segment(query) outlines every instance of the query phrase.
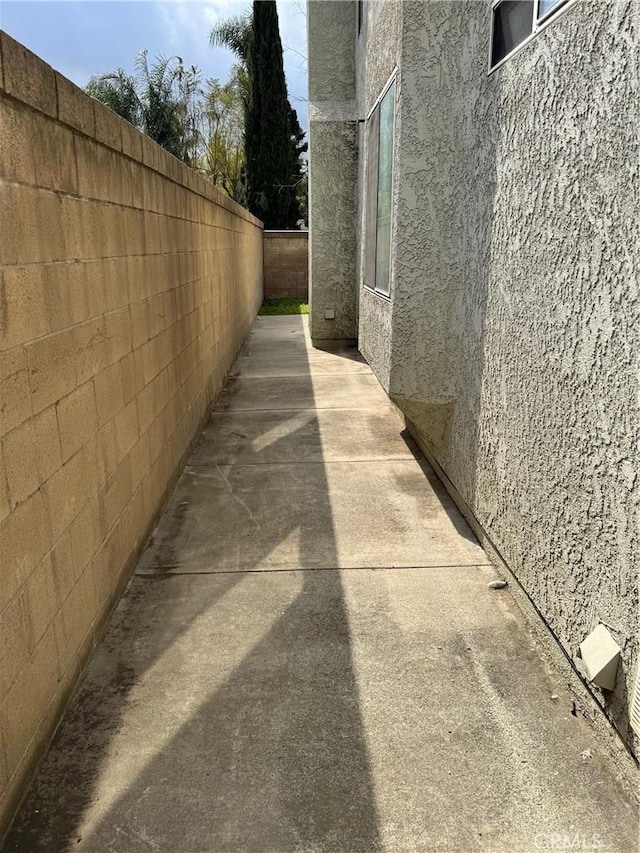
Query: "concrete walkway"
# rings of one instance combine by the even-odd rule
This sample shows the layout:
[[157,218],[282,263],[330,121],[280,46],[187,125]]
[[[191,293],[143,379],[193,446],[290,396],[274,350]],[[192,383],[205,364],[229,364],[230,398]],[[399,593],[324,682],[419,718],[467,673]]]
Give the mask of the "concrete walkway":
[[387,853],[570,850],[633,853],[637,850],[637,812],[584,719],[571,715],[572,699],[535,645],[508,590],[490,591],[486,584],[497,576],[459,514],[415,449],[369,369],[353,351],[326,353],[311,349],[304,317],[259,318],[226,390],[185,471],[35,783],[7,845],[9,851],[120,853]]

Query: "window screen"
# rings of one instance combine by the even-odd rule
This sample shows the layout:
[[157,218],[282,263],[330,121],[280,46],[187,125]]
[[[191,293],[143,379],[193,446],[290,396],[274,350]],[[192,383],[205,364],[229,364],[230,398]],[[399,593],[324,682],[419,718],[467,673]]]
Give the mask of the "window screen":
[[379,131],[379,111],[377,107],[370,116],[367,126],[367,163],[365,241],[365,266],[364,281],[365,285],[373,289],[375,288],[376,247],[377,216],[378,157]]
[[532,33],[533,27],[533,10],[534,4],[533,0],[504,0],[494,8],[493,19],[492,48],[491,63],[492,67],[504,58]]
[[558,9],[566,4],[568,0],[498,0],[493,4],[492,11],[491,68],[493,68],[533,34],[537,33],[548,21]]
[[367,158],[364,284],[382,294],[389,295],[390,291],[391,230],[392,218],[393,162],[395,113],[395,80],[390,85],[379,103],[370,115],[367,125]]
[[391,216],[392,204],[393,153],[394,125],[395,83],[391,84],[379,106],[379,140],[378,163],[377,212],[375,285],[378,291],[388,295],[390,291]]
[[539,0],[538,6],[538,10],[537,14],[539,19],[546,15],[549,12],[557,6],[561,4],[565,0]]

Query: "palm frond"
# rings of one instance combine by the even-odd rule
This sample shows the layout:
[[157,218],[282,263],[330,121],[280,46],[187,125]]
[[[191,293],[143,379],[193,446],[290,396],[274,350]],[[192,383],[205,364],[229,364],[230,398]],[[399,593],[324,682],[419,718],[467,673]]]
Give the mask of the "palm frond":
[[210,35],[210,46],[228,47],[244,63],[248,62],[252,35],[252,17],[250,12],[243,13],[245,14],[232,17],[219,23],[212,28]]

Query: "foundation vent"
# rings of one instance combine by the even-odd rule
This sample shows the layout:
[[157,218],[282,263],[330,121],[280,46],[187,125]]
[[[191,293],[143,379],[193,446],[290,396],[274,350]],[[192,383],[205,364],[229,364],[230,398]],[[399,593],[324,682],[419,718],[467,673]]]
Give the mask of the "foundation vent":
[[630,708],[630,725],[638,737],[640,737],[640,662],[636,668],[635,684],[632,692]]

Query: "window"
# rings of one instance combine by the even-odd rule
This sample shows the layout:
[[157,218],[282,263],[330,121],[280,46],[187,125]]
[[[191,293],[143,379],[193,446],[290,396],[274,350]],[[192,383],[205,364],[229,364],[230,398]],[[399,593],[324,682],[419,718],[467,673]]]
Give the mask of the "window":
[[493,32],[491,65],[495,65],[509,54],[531,34],[533,25],[533,10],[534,4],[533,0],[504,0],[493,9]]
[[391,80],[382,97],[370,115],[367,124],[367,163],[365,241],[365,266],[364,285],[384,295],[390,294],[392,203],[395,106],[395,80]]
[[537,16],[537,20],[541,20],[551,11],[561,4],[564,0],[539,0],[538,5]]
[[564,4],[567,0],[495,0],[492,9],[492,22],[490,67],[493,68],[508,56],[520,45],[538,31],[539,27],[547,21],[551,14]]

